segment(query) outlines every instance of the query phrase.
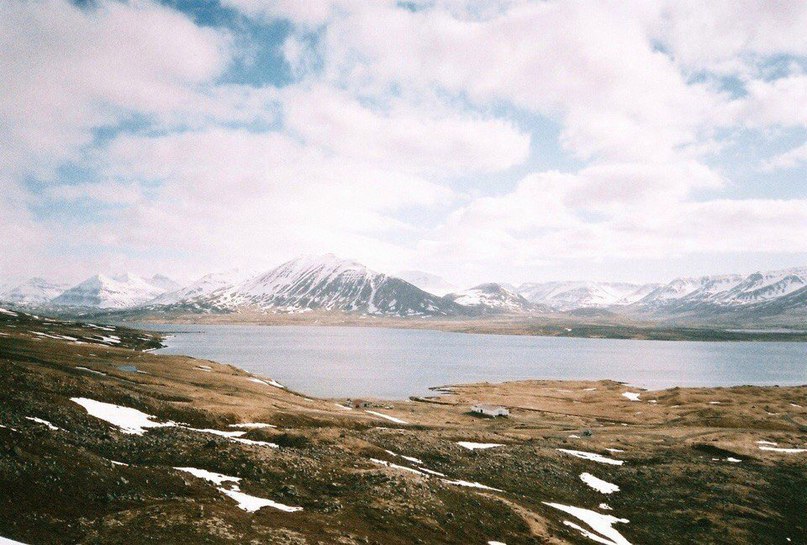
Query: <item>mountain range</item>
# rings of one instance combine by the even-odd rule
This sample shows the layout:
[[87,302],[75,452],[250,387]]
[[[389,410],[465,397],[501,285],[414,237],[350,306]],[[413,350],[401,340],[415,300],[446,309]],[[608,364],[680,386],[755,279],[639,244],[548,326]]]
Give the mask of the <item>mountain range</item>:
[[329,254],[322,256],[303,256],[255,276],[235,271],[209,274],[183,287],[164,275],[142,278],[132,274],[111,277],[98,274],[70,288],[37,277],[0,293],[0,300],[16,306],[42,308],[71,313],[101,309],[109,311],[128,309],[168,313],[232,313],[247,310],[267,313],[299,313],[313,311],[343,312],[379,316],[412,317],[474,317],[494,315],[535,315],[551,313],[568,313],[579,316],[595,309],[626,316],[659,321],[714,321],[752,323],[759,320],[770,324],[780,317],[784,322],[804,324],[807,319],[807,267],[740,275],[720,275],[677,279],[665,284],[568,281],[525,283],[517,287],[496,283],[486,283],[461,291],[438,276],[418,271],[406,271],[399,277],[376,272],[357,262]]

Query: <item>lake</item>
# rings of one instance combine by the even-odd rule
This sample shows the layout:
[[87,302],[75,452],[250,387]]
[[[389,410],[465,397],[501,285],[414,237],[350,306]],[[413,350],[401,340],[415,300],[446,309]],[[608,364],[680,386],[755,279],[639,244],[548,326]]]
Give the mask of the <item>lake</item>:
[[181,354],[232,364],[251,372],[273,378],[294,390],[320,397],[374,397],[392,399],[429,394],[428,387],[483,381],[496,382],[524,379],[611,379],[650,389],[659,389],[676,386],[787,385],[807,384],[807,344],[795,342],[711,342],[622,340],[468,334],[426,330],[361,327],[221,325],[150,325],[141,327],[171,334],[166,347],[157,352],[167,354]]

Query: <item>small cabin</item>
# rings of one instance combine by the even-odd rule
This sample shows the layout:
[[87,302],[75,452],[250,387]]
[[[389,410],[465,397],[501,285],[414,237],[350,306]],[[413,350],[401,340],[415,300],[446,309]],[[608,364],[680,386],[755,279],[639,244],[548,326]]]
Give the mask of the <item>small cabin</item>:
[[482,415],[490,417],[496,417],[501,416],[505,417],[509,416],[509,411],[506,407],[480,404],[478,404],[471,406],[471,412]]
[[356,409],[365,408],[367,408],[371,406],[370,402],[365,400],[359,399],[351,399],[353,400],[349,400],[349,402],[350,406]]

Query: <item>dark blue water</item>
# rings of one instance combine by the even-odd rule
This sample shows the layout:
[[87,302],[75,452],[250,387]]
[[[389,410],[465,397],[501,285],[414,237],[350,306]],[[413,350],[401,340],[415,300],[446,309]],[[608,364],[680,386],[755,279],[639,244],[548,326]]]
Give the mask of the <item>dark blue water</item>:
[[146,328],[173,333],[161,353],[182,354],[233,364],[246,370],[272,378],[295,390],[316,396],[401,398],[427,394],[432,386],[484,381],[496,382],[521,379],[612,379],[651,389],[679,386],[782,385],[807,384],[807,343],[658,341],[486,335],[419,330],[357,327],[217,325],[150,325]]

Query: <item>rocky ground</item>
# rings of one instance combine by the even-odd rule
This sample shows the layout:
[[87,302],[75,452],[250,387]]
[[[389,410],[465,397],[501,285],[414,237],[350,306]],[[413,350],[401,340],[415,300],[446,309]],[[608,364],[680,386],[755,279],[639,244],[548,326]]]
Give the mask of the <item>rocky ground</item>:
[[[146,351],[159,345],[158,337],[124,328],[56,321],[0,310],[0,536],[33,545],[57,543],[106,543],[448,544],[709,544],[806,544],[807,538],[807,387],[641,390],[613,382],[527,382],[449,386],[427,399],[371,402],[369,407],[355,407],[343,400],[312,399],[227,365],[184,357],[155,355]],[[468,411],[476,402],[504,406],[511,410],[508,418],[482,418]]]

